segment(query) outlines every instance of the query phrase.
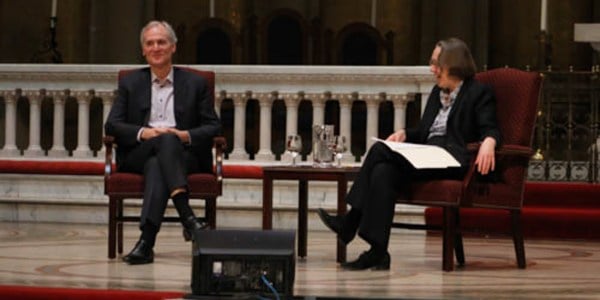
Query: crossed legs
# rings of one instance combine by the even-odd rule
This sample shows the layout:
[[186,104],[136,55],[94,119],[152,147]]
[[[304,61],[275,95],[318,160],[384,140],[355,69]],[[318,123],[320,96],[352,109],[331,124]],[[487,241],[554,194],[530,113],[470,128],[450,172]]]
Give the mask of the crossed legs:
[[129,264],[141,264],[153,262],[153,249],[157,235],[160,229],[166,208],[168,199],[172,199],[184,228],[184,239],[191,240],[193,231],[205,227],[198,222],[189,204],[189,199],[187,183],[187,173],[197,171],[198,162],[194,155],[185,149],[180,140],[174,134],[166,134],[143,142],[136,148],[129,153],[121,168],[125,171],[140,173],[144,175],[145,185],[143,204],[140,223],[141,235],[139,240],[131,252],[122,259]]

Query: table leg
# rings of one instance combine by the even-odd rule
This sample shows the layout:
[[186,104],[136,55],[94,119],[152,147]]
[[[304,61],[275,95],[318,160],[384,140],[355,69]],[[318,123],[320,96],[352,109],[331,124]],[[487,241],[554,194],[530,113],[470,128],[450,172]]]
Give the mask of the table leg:
[[[338,180],[337,203],[337,215],[346,215],[346,204],[345,199],[347,188],[347,182],[346,178],[340,178]],[[346,245],[337,238],[337,262],[342,263],[346,261]]]
[[270,175],[264,174],[263,183],[263,218],[262,222],[263,230],[268,230],[272,229],[272,205],[273,183],[273,179]]
[[299,192],[298,225],[298,255],[301,257],[306,257],[307,253],[307,218],[308,202],[308,185],[307,180],[299,180]]

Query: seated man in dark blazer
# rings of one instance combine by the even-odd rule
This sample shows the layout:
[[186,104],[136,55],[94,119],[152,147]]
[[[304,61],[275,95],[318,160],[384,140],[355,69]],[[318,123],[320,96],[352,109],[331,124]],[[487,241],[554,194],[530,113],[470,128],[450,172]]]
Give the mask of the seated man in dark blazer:
[[187,184],[187,174],[194,172],[211,172],[212,164],[212,138],[221,132],[220,122],[214,110],[213,100],[205,79],[200,76],[173,66],[172,57],[176,50],[176,36],[171,26],[167,22],[151,21],[141,30],[141,46],[149,67],[133,71],[120,78],[118,86],[118,94],[105,125],[106,134],[114,136],[118,147],[117,159],[120,170],[144,174],[145,187],[140,226],[142,232],[139,240],[131,252],[122,259],[129,264],[139,264],[152,263],[154,258],[153,249],[169,197],[172,199],[184,227],[184,239],[189,240],[193,237],[192,232],[204,226],[197,220],[190,206]]

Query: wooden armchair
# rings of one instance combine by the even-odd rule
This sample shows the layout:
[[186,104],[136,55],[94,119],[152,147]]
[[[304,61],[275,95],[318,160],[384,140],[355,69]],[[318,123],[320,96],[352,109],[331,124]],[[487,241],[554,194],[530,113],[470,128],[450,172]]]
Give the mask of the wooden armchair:
[[[113,147],[119,151],[113,136],[104,136],[104,144],[106,148],[105,165],[105,194],[109,199],[108,258],[115,258],[117,250],[120,255],[123,251],[123,222],[140,222],[140,215],[124,215],[123,204],[125,199],[139,199],[143,197],[144,185],[144,180],[142,175],[134,173],[119,172],[113,164]],[[216,198],[222,194],[222,169],[223,153],[226,147],[225,137],[215,137],[213,141],[214,157],[213,173],[205,173],[189,174],[188,181],[190,199],[205,199],[204,217],[199,217],[199,221],[206,222],[211,229],[216,228]],[[214,99],[214,72],[200,71],[195,69],[185,68],[206,78]],[[164,216],[163,222],[179,222],[179,217]],[[119,71],[119,76],[126,74],[128,70]]]
[[[523,237],[520,216],[523,200],[524,183],[529,160],[533,152],[531,146],[542,77],[537,73],[520,71],[515,69],[502,68],[476,74],[476,80],[491,85],[497,98],[497,116],[501,133],[503,137],[503,143],[496,153],[496,180],[485,180],[479,176],[473,163],[469,171],[463,180],[435,180],[414,183],[406,195],[397,200],[397,204],[410,204],[441,207],[443,211],[442,231],[443,235],[443,251],[442,265],[444,271],[452,271],[454,267],[453,252],[455,251],[459,265],[464,265],[465,261],[459,217],[459,209],[465,207],[474,207],[507,210],[511,215],[511,230],[519,269],[526,267]],[[393,227],[416,229],[440,229],[421,225],[394,223]],[[473,154],[473,162],[477,153],[479,144],[467,145]]]

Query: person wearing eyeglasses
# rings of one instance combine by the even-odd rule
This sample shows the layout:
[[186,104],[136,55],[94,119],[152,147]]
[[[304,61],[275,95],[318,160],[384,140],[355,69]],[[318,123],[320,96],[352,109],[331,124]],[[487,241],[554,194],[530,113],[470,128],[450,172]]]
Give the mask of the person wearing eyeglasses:
[[386,138],[390,141],[435,145],[444,148],[460,163],[460,167],[454,167],[439,169],[416,169],[401,155],[391,150],[382,143],[377,142],[370,148],[357,177],[345,200],[352,207],[347,214],[334,216],[329,214],[322,209],[318,211],[319,217],[328,228],[337,234],[339,240],[346,244],[350,243],[357,234],[371,246],[354,261],[342,263],[340,267],[350,270],[389,270],[391,261],[388,247],[396,200],[402,191],[407,190],[411,182],[438,179],[462,179],[469,167],[471,155],[466,148],[468,143],[481,142],[475,161],[478,172],[484,176],[494,171],[495,165],[495,149],[502,141],[496,118],[496,101],[491,87],[477,82],[474,78],[476,67],[468,46],[459,38],[450,38],[439,41],[433,50],[429,64],[431,73],[435,76],[436,84],[431,91],[421,120],[415,128],[400,129]]

